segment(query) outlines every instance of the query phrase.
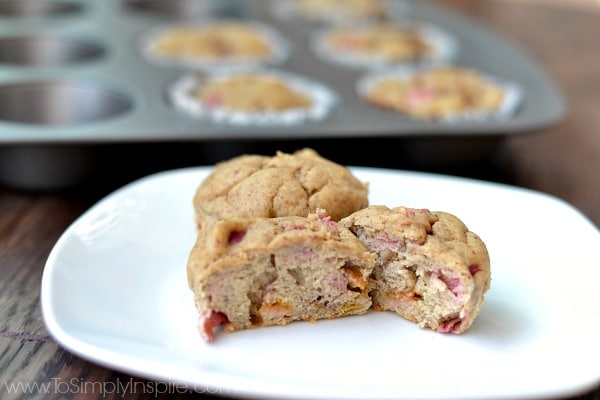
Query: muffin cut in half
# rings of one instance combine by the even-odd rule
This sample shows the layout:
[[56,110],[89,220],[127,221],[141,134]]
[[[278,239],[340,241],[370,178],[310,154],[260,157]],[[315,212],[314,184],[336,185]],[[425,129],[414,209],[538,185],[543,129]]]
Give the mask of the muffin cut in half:
[[424,328],[428,328],[439,332],[460,334],[466,331],[479,313],[484,301],[484,293],[489,289],[491,280],[489,255],[486,246],[476,234],[468,230],[462,221],[452,214],[404,207],[389,208],[385,206],[372,205],[341,220],[339,224],[351,230],[378,259],[368,289],[373,303],[372,308],[377,311],[392,311]]
[[233,218],[219,221],[199,233],[197,241],[190,254],[187,269],[189,286],[194,294],[196,307],[199,312],[198,330],[206,341],[213,341],[217,330],[221,326],[229,332],[250,328],[277,325],[285,325],[293,321],[312,321],[366,313],[372,304],[367,291],[368,279],[375,265],[375,258],[349,230],[338,225],[325,215],[323,210],[305,217],[294,216],[274,218]]

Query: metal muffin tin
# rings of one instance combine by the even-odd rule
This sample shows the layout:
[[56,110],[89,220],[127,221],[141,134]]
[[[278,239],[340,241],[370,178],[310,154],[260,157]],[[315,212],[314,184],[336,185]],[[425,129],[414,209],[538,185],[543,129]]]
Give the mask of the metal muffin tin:
[[[324,25],[299,19],[283,20],[272,12],[270,0],[50,0],[0,0],[0,157],[5,157],[8,150],[47,147],[55,150],[62,145],[180,141],[216,141],[386,137],[420,139],[440,138],[443,142],[485,137],[494,138],[530,131],[555,123],[563,117],[566,109],[561,95],[541,67],[525,53],[482,25],[435,3],[424,0],[412,1],[396,0],[403,18],[413,18],[439,27],[455,38],[458,44],[455,64],[473,67],[517,84],[523,89],[524,99],[520,108],[512,117],[494,120],[448,123],[416,121],[367,104],[356,93],[355,84],[366,70],[344,67],[323,61],[311,50],[310,41],[315,30]],[[276,68],[308,77],[328,85],[341,100],[323,121],[286,126],[233,126],[191,117],[174,108],[166,96],[169,86],[190,70],[180,67],[157,65],[142,54],[140,40],[152,29],[183,20],[195,20],[205,18],[239,18],[261,21],[282,33],[291,43],[290,56]],[[28,186],[37,186],[36,180],[52,186],[53,178],[36,179],[35,170],[26,178],[0,170],[0,179],[7,181],[26,181]],[[40,157],[31,156],[32,163]]]

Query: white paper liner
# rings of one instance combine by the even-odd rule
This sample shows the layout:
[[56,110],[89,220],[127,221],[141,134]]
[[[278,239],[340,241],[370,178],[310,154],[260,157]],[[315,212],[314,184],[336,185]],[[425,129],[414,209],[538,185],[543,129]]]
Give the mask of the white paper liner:
[[[271,0],[271,8],[272,14],[279,18],[284,20],[301,19],[307,21],[334,24],[344,24],[370,22],[376,22],[380,20],[381,16],[358,16],[349,19],[345,15],[333,13],[321,14],[308,14],[304,12],[296,7],[297,0]],[[407,15],[410,9],[408,2],[404,0],[384,0],[383,4],[385,11],[386,17],[395,17]]]
[[336,94],[326,86],[318,82],[302,76],[280,71],[257,69],[251,71],[266,76],[272,76],[281,79],[292,88],[310,97],[312,104],[308,109],[292,109],[284,111],[252,112],[233,111],[223,108],[207,108],[192,94],[206,82],[218,79],[226,79],[236,74],[236,72],[219,72],[204,77],[197,74],[190,74],[182,77],[171,86],[168,93],[170,99],[175,108],[195,118],[207,118],[215,122],[243,126],[293,125],[311,121],[323,120],[338,101]]
[[[499,119],[511,117],[518,109],[522,103],[524,95],[521,87],[515,83],[504,80],[492,75],[485,73],[473,68],[460,68],[475,72],[484,81],[492,85],[499,87],[503,92],[503,100],[499,108],[495,111],[476,110],[452,114],[442,117],[430,118],[413,116],[399,111],[394,111],[401,115],[413,119],[426,121],[455,122],[483,121],[495,118]],[[359,96],[367,101],[366,96],[370,91],[373,86],[383,80],[391,78],[395,79],[404,80],[408,79],[414,75],[433,67],[399,67],[390,70],[367,73],[356,82],[356,90]]]
[[[227,19],[209,20],[199,22],[189,22],[175,23],[161,26],[150,31],[141,38],[140,45],[142,54],[151,62],[167,67],[182,67],[195,70],[212,71],[219,69],[226,70],[243,69],[265,65],[278,65],[287,60],[291,52],[291,42],[275,29],[268,25],[258,21]],[[154,44],[159,37],[172,29],[184,27],[206,27],[230,22],[237,23],[242,23],[256,29],[265,39],[270,46],[272,53],[269,57],[231,57],[220,60],[212,58],[192,57],[174,57],[157,53],[154,49]]]
[[424,40],[432,49],[432,53],[425,57],[419,59],[393,60],[378,58],[374,55],[368,54],[344,53],[330,46],[327,39],[330,33],[340,28],[335,27],[322,30],[316,33],[311,40],[310,44],[313,50],[322,60],[350,67],[361,68],[389,68],[395,66],[409,65],[416,66],[439,65],[452,62],[457,53],[458,47],[458,42],[455,37],[434,25],[424,23],[396,21],[392,23],[404,27],[417,29],[422,36]]

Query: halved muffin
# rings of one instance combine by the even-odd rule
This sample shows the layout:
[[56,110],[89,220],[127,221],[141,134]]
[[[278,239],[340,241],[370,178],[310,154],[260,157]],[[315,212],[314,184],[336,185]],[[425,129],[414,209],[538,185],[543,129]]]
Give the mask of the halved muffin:
[[372,205],[341,220],[339,224],[350,229],[357,237],[377,258],[377,263],[369,284],[369,290],[374,310],[381,311],[390,310],[422,327],[445,333],[449,332],[459,334],[464,332],[472,325],[484,302],[484,294],[489,289],[491,280],[489,254],[483,241],[474,233],[470,231],[460,219],[449,213],[402,207],[391,208],[379,205]]
[[198,328],[201,335],[206,341],[212,341],[219,326],[230,332],[249,328],[288,324],[294,321],[312,321],[366,313],[371,305],[367,290],[368,279],[375,265],[375,258],[357,238],[347,229],[337,225],[322,210],[307,217],[251,218],[235,218],[222,220],[200,232],[197,241],[190,254],[187,268],[189,285],[195,295],[195,303],[199,313]]

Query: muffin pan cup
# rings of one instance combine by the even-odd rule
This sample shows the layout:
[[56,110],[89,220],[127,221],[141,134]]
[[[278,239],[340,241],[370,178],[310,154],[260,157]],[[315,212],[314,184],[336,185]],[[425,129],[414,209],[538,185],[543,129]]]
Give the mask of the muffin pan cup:
[[47,1],[27,0],[18,1],[14,0],[2,0],[0,3],[0,17],[8,17],[21,19],[32,18],[42,18],[62,16],[78,14],[82,11],[82,4],[76,1],[62,0]]
[[[36,0],[37,5],[25,5],[34,0],[0,1],[0,144],[6,150],[21,146],[82,146],[112,143],[161,142],[218,142],[235,144],[240,141],[267,141],[385,137],[407,139],[407,145],[422,140],[429,144],[435,138],[465,143],[466,152],[460,152],[464,160],[469,160],[469,142],[483,138],[493,140],[538,129],[557,122],[564,116],[565,108],[562,96],[540,66],[523,51],[478,23],[439,5],[423,0],[412,2],[394,1],[392,18],[419,21],[444,31],[456,41],[454,63],[475,68],[522,87],[523,99],[518,110],[508,118],[497,118],[492,120],[418,121],[367,104],[356,92],[356,83],[371,68],[355,68],[324,61],[310,45],[316,26],[325,30],[326,23],[308,23],[298,18],[282,18],[272,10],[277,1],[257,0],[177,0],[115,0],[105,1],[83,0]],[[216,119],[195,117],[179,110],[171,101],[169,94],[172,87],[184,77],[198,71],[194,65],[165,65],[149,60],[143,49],[144,39],[154,30],[172,24],[234,18],[259,22],[280,33],[289,45],[286,55],[277,66],[278,70],[322,83],[333,92],[337,100],[325,117],[305,123],[283,124],[230,124]],[[22,41],[31,50],[11,48],[10,40]],[[448,164],[455,161],[450,153],[445,155]]]
[[33,35],[25,36],[4,37],[0,38],[0,64],[31,66],[61,65],[88,62],[92,62],[103,57],[105,50],[101,45],[92,41],[46,35],[45,36]]
[[131,102],[119,93],[90,82],[80,81],[81,82],[51,80],[53,81],[30,81],[0,86],[0,119],[17,123],[36,124],[48,126],[57,126],[86,124],[107,119],[128,112],[131,108]]

